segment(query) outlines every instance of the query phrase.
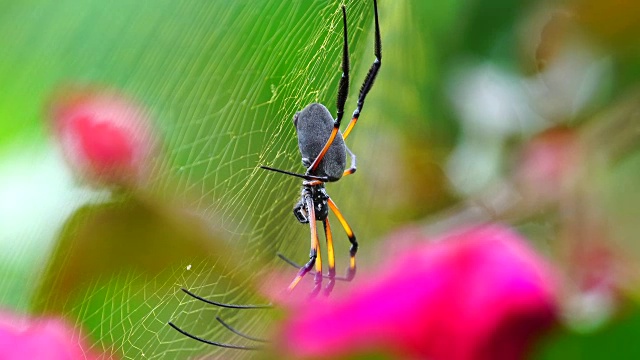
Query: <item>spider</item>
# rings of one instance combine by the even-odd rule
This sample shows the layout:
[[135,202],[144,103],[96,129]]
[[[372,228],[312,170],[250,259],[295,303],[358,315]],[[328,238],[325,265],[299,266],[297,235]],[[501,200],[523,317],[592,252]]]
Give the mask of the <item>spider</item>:
[[[303,179],[300,199],[293,208],[294,215],[299,222],[310,226],[311,244],[309,260],[304,266],[299,266],[281,255],[284,260],[299,268],[298,273],[288,287],[289,292],[293,290],[306,274],[315,266],[314,287],[310,295],[315,297],[321,290],[323,277],[316,222],[322,221],[327,242],[328,264],[328,283],[323,294],[329,295],[333,289],[336,279],[351,281],[356,273],[356,255],[358,248],[355,234],[338,208],[326,191],[325,183],[338,181],[343,177],[356,172],[356,157],[346,145],[345,140],[350,134],[360,115],[367,95],[372,87],[381,65],[381,40],[379,27],[377,1],[373,0],[375,27],[374,51],[375,59],[366,76],[360,90],[356,108],[344,133],[339,132],[349,88],[349,61],[346,6],[342,5],[343,25],[343,34],[342,75],[340,79],[337,97],[337,110],[335,120],[324,105],[317,103],[310,104],[294,115],[293,122],[297,133],[299,149],[306,172],[302,174],[265,166],[259,166],[263,169],[297,177]],[[334,252],[332,235],[328,218],[329,209],[335,214],[345,231],[351,244],[350,251],[350,263],[345,277],[336,277]],[[168,324],[183,335],[204,343],[220,347],[247,350],[260,350],[262,346],[248,346],[223,343],[207,340],[191,334],[169,322]],[[186,289],[181,289],[188,295],[200,301],[219,307],[241,309],[257,309],[270,308],[272,305],[240,305],[219,303],[199,296]],[[237,335],[252,341],[263,342],[263,340],[248,336],[226,324],[221,318],[217,317],[218,322]],[[351,160],[350,168],[346,168],[347,153]]]
[[[301,174],[265,166],[261,166],[262,169],[281,173],[303,179],[300,199],[293,208],[294,215],[299,222],[310,226],[311,238],[310,254],[308,262],[300,268],[298,274],[287,288],[291,292],[304,276],[315,266],[314,287],[310,296],[316,296],[322,288],[322,266],[316,224],[317,220],[322,222],[327,243],[328,267],[328,283],[325,289],[325,295],[330,295],[336,281],[335,260],[332,235],[328,217],[329,209],[335,214],[345,231],[351,244],[350,251],[350,263],[344,280],[349,281],[353,279],[356,273],[356,256],[358,245],[355,234],[338,208],[326,191],[325,183],[338,181],[343,177],[356,172],[356,157],[346,145],[345,140],[350,134],[360,115],[367,95],[373,85],[381,65],[381,41],[378,18],[377,1],[374,0],[375,34],[374,53],[375,59],[361,87],[356,108],[344,133],[339,132],[349,88],[349,61],[346,7],[342,5],[343,29],[342,75],[340,79],[337,97],[337,110],[335,120],[324,105],[317,103],[310,104],[294,115],[293,122],[297,133],[299,149],[306,172]],[[347,153],[351,160],[350,168],[346,168]]]

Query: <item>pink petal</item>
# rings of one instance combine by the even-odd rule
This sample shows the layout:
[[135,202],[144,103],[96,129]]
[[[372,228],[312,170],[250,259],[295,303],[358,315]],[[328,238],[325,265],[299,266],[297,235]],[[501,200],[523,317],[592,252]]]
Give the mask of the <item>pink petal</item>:
[[62,92],[52,103],[50,114],[54,131],[59,141],[66,158],[81,178],[107,185],[140,185],[149,176],[150,164],[156,148],[156,141],[151,129],[151,122],[143,108],[123,96],[112,91],[89,89],[81,89]]
[[366,351],[386,351],[402,357],[455,360],[478,359],[512,359],[521,357],[535,337],[554,322],[556,288],[550,267],[531,250],[519,236],[503,226],[489,225],[468,229],[445,236],[432,243],[424,239],[396,256],[344,296],[332,299],[318,299],[295,311],[282,330],[281,345],[287,353],[297,357],[332,357]]
[[30,318],[0,311],[0,358],[4,360],[32,359],[51,360],[63,360],[113,358],[111,354],[99,354],[85,343],[80,332],[59,319],[50,317],[38,318]]

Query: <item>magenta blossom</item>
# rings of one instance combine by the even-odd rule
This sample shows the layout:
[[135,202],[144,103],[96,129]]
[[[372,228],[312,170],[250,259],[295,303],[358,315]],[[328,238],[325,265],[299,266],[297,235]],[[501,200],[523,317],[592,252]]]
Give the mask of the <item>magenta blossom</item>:
[[65,156],[78,175],[84,179],[108,185],[140,185],[150,174],[152,157],[156,148],[155,139],[152,133],[150,120],[143,108],[123,96],[112,91],[89,89],[77,89],[62,92],[52,101],[50,113],[53,128]]
[[500,225],[487,225],[463,230],[429,242],[416,232],[404,232],[399,236],[390,240],[394,243],[412,243],[394,256],[375,273],[355,284],[351,291],[333,299],[318,299],[294,311],[294,315],[283,326],[280,345],[289,356],[298,357],[328,358],[381,351],[397,358],[424,358],[436,360],[508,360],[524,358],[531,342],[554,323],[556,315],[556,286],[551,269],[526,243],[518,234]]
[[81,333],[60,319],[51,317],[34,319],[5,312],[0,312],[0,359],[9,360],[37,359],[42,360],[69,360],[113,358],[110,354],[99,354],[85,343]]

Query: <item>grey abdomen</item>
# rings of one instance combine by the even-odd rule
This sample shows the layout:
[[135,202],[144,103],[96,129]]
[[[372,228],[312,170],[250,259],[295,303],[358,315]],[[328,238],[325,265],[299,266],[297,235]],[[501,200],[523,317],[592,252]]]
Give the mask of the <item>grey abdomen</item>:
[[[330,136],[334,122],[332,115],[324,105],[316,103],[312,103],[294,115],[294,123],[296,127],[300,152],[303,159],[308,159],[309,163],[313,162],[319,154]],[[341,132],[338,132],[332,144],[323,158],[318,167],[311,175],[328,177],[330,181],[336,181],[341,178],[346,167],[346,153],[345,144]]]

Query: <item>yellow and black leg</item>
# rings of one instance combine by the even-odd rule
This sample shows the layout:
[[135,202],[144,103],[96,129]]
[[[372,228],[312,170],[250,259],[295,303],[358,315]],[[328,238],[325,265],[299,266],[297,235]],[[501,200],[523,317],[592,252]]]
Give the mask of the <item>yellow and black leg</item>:
[[339,210],[333,200],[329,198],[328,200],[328,204],[330,208],[336,216],[344,229],[346,233],[351,244],[350,251],[350,262],[346,277],[345,277],[347,281],[351,281],[355,277],[356,271],[356,254],[358,249],[358,245],[355,234],[340,211]]
[[324,291],[324,295],[327,296],[331,293],[334,287],[335,283],[336,276],[335,265],[335,257],[334,248],[331,229],[328,218],[323,220],[324,230],[327,244],[327,248],[328,276],[329,281]]
[[346,150],[350,156],[351,162],[350,168],[346,169],[343,174],[343,177],[349,175],[350,175],[356,172],[356,157],[353,153],[349,148],[345,146]]
[[307,170],[307,174],[314,172],[318,167],[324,156],[333,142],[339,130],[342,118],[343,118],[345,104],[348,96],[349,82],[349,61],[348,38],[347,28],[346,9],[344,5],[342,6],[343,20],[343,39],[342,70],[342,75],[340,79],[337,98],[337,114],[332,131],[327,141],[319,154],[311,165]]
[[[342,67],[343,73],[340,81],[337,102],[337,117],[334,123],[333,129],[328,140],[317,157],[305,173],[310,174],[316,170],[325,154],[333,142],[339,130],[344,111],[344,107],[348,93],[349,77],[348,39],[347,32],[346,11],[343,5],[343,21],[344,37]],[[381,66],[382,56],[382,49],[378,15],[377,1],[374,0],[374,14],[375,26],[374,53],[375,59],[366,76],[360,90],[356,108],[348,125],[343,134],[343,139],[347,139],[360,116],[362,110],[368,93],[371,89]]]
[[374,44],[374,51],[375,59],[365,78],[360,90],[359,96],[356,109],[353,113],[352,118],[349,124],[343,134],[343,138],[346,140],[356,123],[362,110],[367,95],[374,83],[376,77],[381,66],[382,56],[381,38],[379,26],[377,2],[374,0],[375,37]]
[[311,237],[310,255],[309,260],[305,265],[301,267],[297,275],[289,285],[288,290],[291,291],[295,288],[303,277],[315,266],[316,272],[314,280],[315,286],[310,295],[314,296],[320,291],[322,283],[322,265],[316,226],[316,219],[313,201],[310,195],[307,194],[304,196],[305,200],[305,206],[308,213]]

